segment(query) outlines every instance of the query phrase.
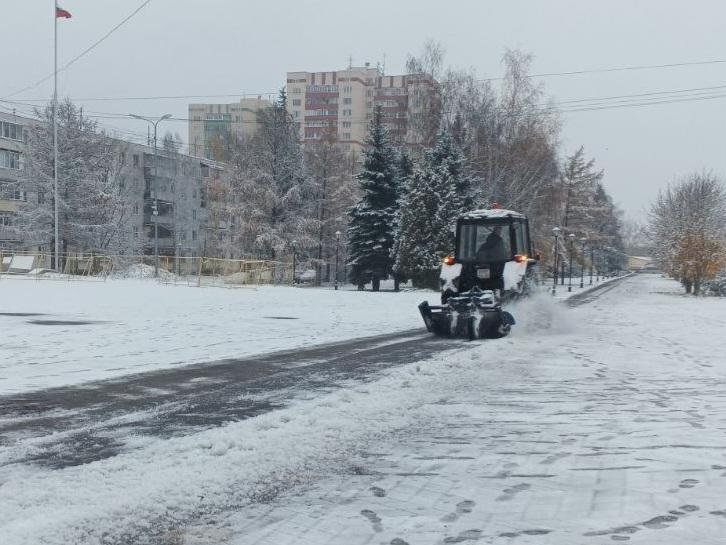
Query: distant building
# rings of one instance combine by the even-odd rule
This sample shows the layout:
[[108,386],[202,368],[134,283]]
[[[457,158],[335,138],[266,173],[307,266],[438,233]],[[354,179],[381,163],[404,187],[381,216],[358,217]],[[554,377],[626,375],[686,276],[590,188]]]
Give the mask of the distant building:
[[189,151],[191,155],[208,158],[213,158],[215,154],[213,149],[215,137],[231,134],[241,137],[250,137],[255,133],[259,125],[257,115],[260,110],[271,106],[271,101],[259,98],[243,98],[238,103],[224,104],[189,104]]
[[23,154],[25,146],[25,131],[29,126],[38,121],[10,113],[0,112],[0,250],[9,249],[20,249],[22,245],[19,235],[11,229],[16,220],[16,211],[19,203],[27,201],[28,195],[18,187],[17,183],[21,174],[23,162]]
[[384,122],[395,141],[412,146],[421,145],[423,138],[415,122],[421,115],[425,107],[424,93],[436,93],[436,82],[426,75],[384,75],[379,68],[371,68],[368,63],[363,67],[350,67],[344,70],[321,72],[287,72],[287,81],[288,112],[299,127],[300,139],[304,144],[318,141],[325,137],[333,138],[347,150],[358,153],[363,149],[369,123],[377,106],[381,107]]
[[[159,254],[163,256],[203,256],[207,239],[208,187],[211,181],[210,168],[218,174],[220,167],[206,159],[166,151],[159,146],[155,161],[153,147],[120,140],[122,156],[119,184],[124,186],[128,201],[129,215],[123,226],[123,236],[127,238],[125,246],[132,253],[154,254],[155,240],[154,226],[158,224],[158,240]],[[49,197],[23,192],[21,180],[27,132],[32,125],[43,123],[38,120],[0,112],[0,250],[52,251],[50,247],[31,247],[18,231],[11,228],[16,223],[16,212],[20,204],[31,206],[42,198]],[[158,213],[154,215],[154,204]]]
[[154,159],[153,147],[132,143],[126,143],[124,164],[121,173],[121,183],[132,190],[127,193],[131,203],[131,215],[127,225],[128,247],[136,249],[146,255],[153,255],[158,242],[159,255],[188,257],[201,255],[204,248],[204,226],[206,219],[206,199],[205,160],[182,154],[167,152],[159,148]]

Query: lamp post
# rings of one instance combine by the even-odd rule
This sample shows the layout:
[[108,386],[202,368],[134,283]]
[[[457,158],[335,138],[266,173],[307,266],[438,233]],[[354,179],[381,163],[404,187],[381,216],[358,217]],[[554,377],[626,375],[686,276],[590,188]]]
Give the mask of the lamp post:
[[572,286],[573,264],[574,242],[576,236],[573,232],[568,235],[569,243],[569,273],[568,292],[572,292]]
[[295,284],[296,262],[296,249],[297,241],[293,240],[291,244],[293,253],[292,268],[292,282],[293,286]]
[[[156,184],[157,174],[157,126],[162,121],[171,118],[171,114],[165,114],[158,119],[148,118],[134,114],[129,114],[130,117],[145,121],[153,126],[153,146],[154,168],[154,185]],[[158,210],[157,201],[155,197],[155,192],[151,192],[154,194],[153,203],[154,227],[154,245],[155,267],[155,277],[158,277],[159,262],[158,239]]]
[[590,247],[590,260],[589,281],[589,285],[593,285],[593,279],[594,257],[594,249],[592,245]]
[[339,250],[341,231],[335,231],[336,243],[335,265],[335,269],[334,289],[338,291],[338,279],[339,257]]
[[154,225],[154,245],[155,265],[155,269],[154,276],[157,277],[159,276],[159,263],[158,240],[158,210],[157,201],[153,199],[152,206],[152,213]]
[[181,250],[182,246],[181,242],[177,242],[177,257],[176,262],[177,276],[181,276],[181,265],[180,267],[181,261]]
[[554,237],[553,265],[553,284],[551,292],[554,297],[556,295],[556,291],[558,271],[559,242],[559,237],[561,230],[559,227],[554,227],[552,230]]
[[584,264],[585,256],[585,247],[587,240],[584,236],[580,239],[581,245],[581,257],[582,261],[581,266],[581,270],[580,289],[584,289],[584,268],[585,262]]

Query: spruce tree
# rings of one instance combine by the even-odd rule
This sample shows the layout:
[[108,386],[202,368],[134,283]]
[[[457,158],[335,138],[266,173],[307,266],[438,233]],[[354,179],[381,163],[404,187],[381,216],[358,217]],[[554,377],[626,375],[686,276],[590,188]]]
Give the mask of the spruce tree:
[[362,195],[360,201],[349,210],[350,222],[348,234],[350,279],[361,290],[368,281],[372,282],[373,291],[379,291],[381,279],[387,279],[392,270],[393,260],[391,253],[393,244],[398,192],[396,157],[387,129],[383,126],[381,110],[377,107],[367,140],[362,170],[357,176]]
[[396,259],[394,269],[396,274],[412,280],[415,286],[438,288],[438,276],[442,256],[454,250],[456,218],[471,207],[475,199],[473,178],[468,175],[464,157],[449,134],[439,133],[434,148],[425,152],[423,162],[406,181],[400,205],[399,220],[394,249]]

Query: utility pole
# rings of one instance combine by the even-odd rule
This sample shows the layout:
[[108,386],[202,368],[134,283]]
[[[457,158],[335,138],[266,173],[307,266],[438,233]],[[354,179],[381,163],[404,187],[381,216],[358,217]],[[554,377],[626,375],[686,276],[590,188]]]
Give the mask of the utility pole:
[[57,23],[58,15],[58,5],[57,0],[54,3],[54,84],[52,114],[54,159],[53,163],[54,189],[54,268],[56,272],[60,272],[60,267],[59,250],[60,246],[59,235],[59,205],[58,201],[59,197],[58,184],[58,146],[57,113],[58,106],[57,95],[57,77],[58,71],[57,67],[58,51],[58,27]]

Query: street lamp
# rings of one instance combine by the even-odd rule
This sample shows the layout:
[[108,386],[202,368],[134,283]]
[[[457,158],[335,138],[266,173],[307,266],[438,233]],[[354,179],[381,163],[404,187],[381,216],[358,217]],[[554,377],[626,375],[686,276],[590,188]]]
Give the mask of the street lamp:
[[594,257],[594,247],[591,243],[590,248],[590,260],[589,281],[589,285],[593,285],[593,279]]
[[181,276],[181,255],[182,243],[178,241],[177,246],[177,260],[176,258],[177,264],[177,276]]
[[551,292],[553,296],[556,295],[557,278],[558,268],[559,244],[559,237],[561,230],[559,227],[554,227],[552,230],[554,237],[553,265],[553,284]]
[[573,264],[574,242],[576,236],[573,232],[568,235],[569,243],[569,273],[568,292],[572,292],[572,286]]
[[293,286],[295,284],[296,262],[296,249],[297,241],[293,240],[291,243],[293,253],[292,270],[292,282]]
[[334,289],[338,291],[338,279],[339,257],[339,248],[341,232],[339,231],[335,231],[336,243],[335,267]]
[[[154,185],[156,185],[157,173],[157,125],[162,121],[171,118],[171,114],[165,114],[158,119],[148,118],[134,114],[128,114],[130,117],[145,121],[153,126],[153,145],[154,167]],[[156,198],[154,196],[153,205],[153,211],[155,225],[154,230],[154,244],[155,266],[155,277],[158,277],[159,263],[158,238],[158,210]]]
[[585,245],[587,241],[588,240],[584,237],[583,236],[580,240],[581,244],[581,260],[582,258],[581,266],[581,270],[580,289],[584,288],[584,268],[585,262],[584,264],[585,256]]

